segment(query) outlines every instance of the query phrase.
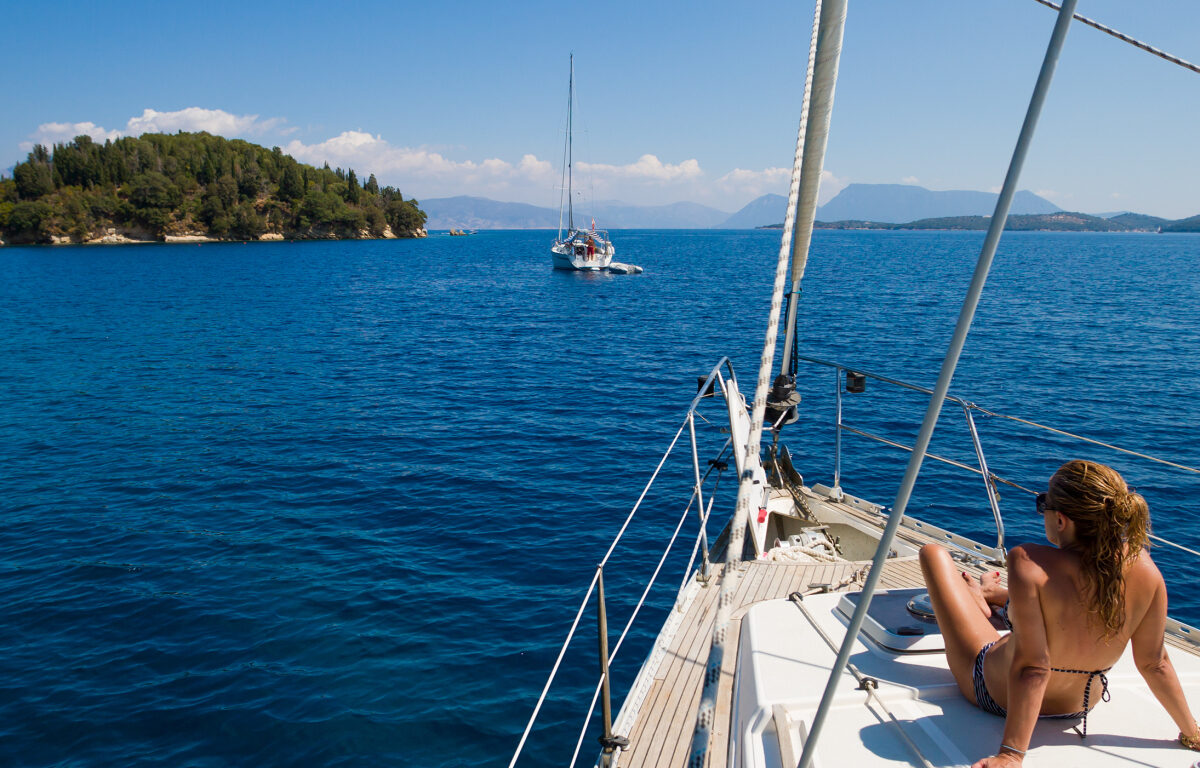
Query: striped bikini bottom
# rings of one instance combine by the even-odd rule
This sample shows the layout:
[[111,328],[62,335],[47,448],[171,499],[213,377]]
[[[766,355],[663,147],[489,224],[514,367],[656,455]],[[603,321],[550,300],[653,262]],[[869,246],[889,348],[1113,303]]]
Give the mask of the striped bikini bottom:
[[[1056,668],[1051,667],[1051,671],[1074,674],[1088,675],[1084,693],[1083,710],[1073,713],[1038,715],[1042,719],[1083,719],[1082,736],[1086,737],[1087,721],[1090,699],[1090,689],[1094,678],[1099,677],[1102,684],[1102,700],[1107,702],[1110,698],[1107,679],[1105,673],[1111,669],[1090,671]],[[1008,712],[1001,706],[989,695],[984,676],[984,658],[996,641],[985,644],[976,657],[972,673],[973,685],[977,706],[985,712],[1005,718]]]

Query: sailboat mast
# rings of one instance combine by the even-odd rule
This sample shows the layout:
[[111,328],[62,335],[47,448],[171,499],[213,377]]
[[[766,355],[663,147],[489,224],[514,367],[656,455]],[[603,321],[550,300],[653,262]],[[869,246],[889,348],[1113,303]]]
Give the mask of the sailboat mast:
[[570,57],[569,93],[568,106],[568,161],[567,165],[568,171],[568,232],[574,231],[573,218],[572,164],[573,160],[573,131],[572,127],[573,115],[573,52]]

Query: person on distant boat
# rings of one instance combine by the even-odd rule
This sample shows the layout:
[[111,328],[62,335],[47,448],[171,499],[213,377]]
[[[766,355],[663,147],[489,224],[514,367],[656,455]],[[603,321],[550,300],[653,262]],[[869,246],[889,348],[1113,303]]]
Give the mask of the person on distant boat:
[[590,235],[586,239],[587,255],[588,259],[593,259],[595,256],[596,250],[594,238]]
[[[948,665],[963,695],[983,710],[1007,718],[997,755],[979,760],[971,768],[1021,765],[1038,718],[1083,719],[1082,734],[1086,738],[1088,710],[1108,694],[1106,674],[1132,640],[1133,659],[1150,689],[1180,729],[1179,740],[1187,749],[1200,750],[1200,728],[1194,719],[1164,644],[1167,598],[1165,582],[1146,549],[1150,525],[1148,506],[1142,496],[1129,488],[1116,470],[1098,463],[1074,459],[1060,467],[1035,502],[1051,546],[1024,544],[1009,550],[1007,590],[1000,585],[999,572],[984,575],[978,583],[959,568],[946,549],[934,543],[920,551],[920,563],[945,644]],[[1013,631],[1002,637],[991,622],[992,615],[1004,621]]]

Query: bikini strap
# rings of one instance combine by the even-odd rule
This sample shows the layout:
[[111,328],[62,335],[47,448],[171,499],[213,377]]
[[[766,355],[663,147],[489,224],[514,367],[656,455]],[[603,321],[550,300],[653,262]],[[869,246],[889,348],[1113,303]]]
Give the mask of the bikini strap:
[[1052,671],[1075,674],[1083,674],[1088,676],[1085,686],[1082,716],[1083,716],[1083,728],[1081,736],[1086,739],[1087,729],[1087,718],[1090,702],[1090,691],[1093,680],[1098,676],[1102,684],[1101,700],[1107,702],[1111,699],[1106,672],[1110,671],[1112,667],[1102,670],[1090,671],[1050,667]]

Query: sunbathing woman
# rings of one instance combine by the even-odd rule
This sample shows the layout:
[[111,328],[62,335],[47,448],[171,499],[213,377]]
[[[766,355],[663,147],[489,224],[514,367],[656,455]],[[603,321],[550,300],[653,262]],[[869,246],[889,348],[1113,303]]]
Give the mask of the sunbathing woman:
[[[1048,492],[1037,495],[1037,510],[1044,518],[1046,537],[1053,546],[1024,544],[1009,551],[1007,591],[1000,586],[998,573],[986,575],[978,585],[960,569],[945,549],[933,543],[920,550],[920,562],[945,643],[948,665],[963,695],[984,710],[1007,718],[997,755],[977,761],[972,768],[996,768],[1021,764],[1038,717],[1082,718],[1086,736],[1086,712],[1107,694],[1107,673],[1132,640],[1133,659],[1150,689],[1180,729],[1180,742],[1190,749],[1200,749],[1200,733],[1163,643],[1168,600],[1164,580],[1145,549],[1149,530],[1149,512],[1144,498],[1129,489],[1116,471],[1101,464],[1076,460],[1063,465],[1050,480]],[[1002,637],[991,624],[992,606],[1004,606],[1013,631]]]

